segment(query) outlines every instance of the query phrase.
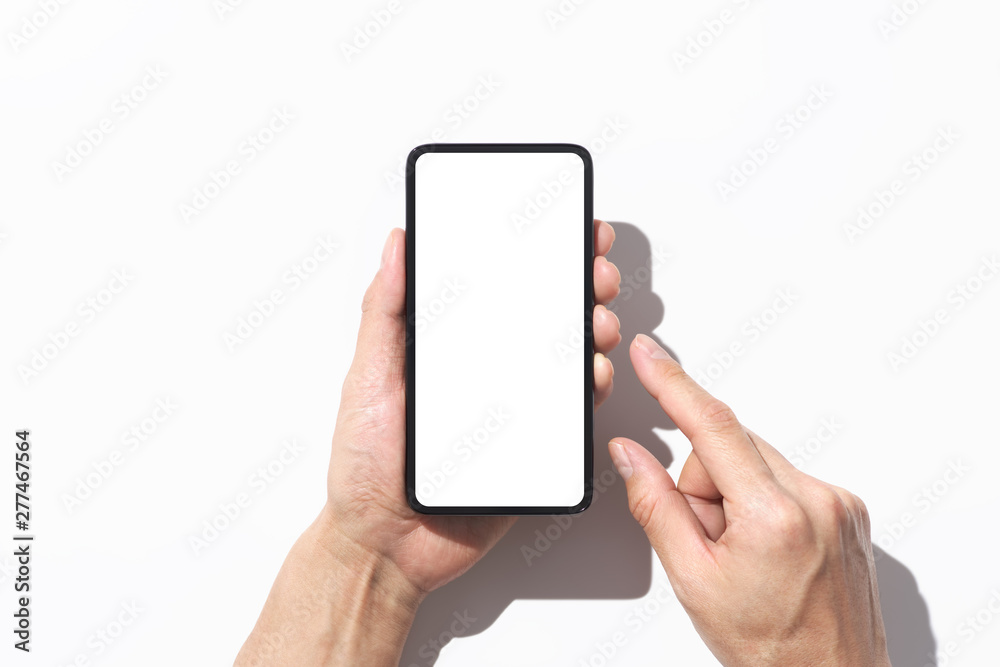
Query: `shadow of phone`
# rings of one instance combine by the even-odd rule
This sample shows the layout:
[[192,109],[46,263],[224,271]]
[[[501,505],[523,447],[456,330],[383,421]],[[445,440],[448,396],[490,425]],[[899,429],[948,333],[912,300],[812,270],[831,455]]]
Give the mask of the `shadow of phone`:
[[930,623],[928,606],[921,595],[914,575],[900,562],[876,546],[874,550],[881,607],[886,631],[890,661],[894,667],[938,667],[938,661],[936,656],[937,644]]
[[511,602],[517,599],[637,599],[649,592],[653,565],[651,546],[629,512],[624,485],[611,464],[606,443],[614,436],[627,436],[643,444],[667,467],[672,459],[669,449],[653,430],[676,428],[638,381],[629,362],[628,347],[636,333],[650,334],[663,321],[664,303],[651,291],[655,260],[648,238],[633,224],[613,222],[617,240],[607,258],[617,265],[622,277],[622,291],[609,307],[621,320],[622,343],[608,355],[616,370],[613,393],[595,414],[594,502],[583,514],[554,517],[522,517],[500,543],[466,574],[430,595],[422,604],[405,645],[400,663],[403,667],[426,667],[434,664],[441,649],[454,638],[476,634],[488,628]]

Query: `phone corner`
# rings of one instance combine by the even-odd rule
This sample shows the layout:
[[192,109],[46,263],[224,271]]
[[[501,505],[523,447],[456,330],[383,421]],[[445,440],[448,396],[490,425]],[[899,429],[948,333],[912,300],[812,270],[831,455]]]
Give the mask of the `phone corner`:
[[593,499],[593,486],[588,484],[584,491],[581,501],[575,505],[568,508],[567,514],[579,514],[585,511],[591,506]]
[[413,488],[407,488],[406,493],[408,506],[417,513],[427,515],[435,514],[433,509],[421,503],[417,497]]
[[589,170],[593,168],[593,162],[591,154],[587,148],[578,144],[566,144],[567,151],[576,155],[581,159],[583,167]]
[[415,146],[407,156],[406,163],[407,173],[411,172],[415,167],[417,161],[423,154],[434,152],[438,145],[434,143],[426,143]]

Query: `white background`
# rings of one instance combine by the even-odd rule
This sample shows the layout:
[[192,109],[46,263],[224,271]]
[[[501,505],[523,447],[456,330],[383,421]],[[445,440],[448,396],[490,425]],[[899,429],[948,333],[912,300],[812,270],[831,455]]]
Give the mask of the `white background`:
[[[722,397],[746,423],[815,475],[859,493],[870,507],[875,538],[888,550],[879,571],[895,665],[933,664],[924,654],[952,643],[954,656],[936,664],[988,665],[1000,649],[1000,621],[985,611],[980,631],[965,625],[997,592],[997,389],[1000,280],[989,281],[960,309],[948,296],[1000,250],[996,190],[1000,4],[986,1],[905,3],[916,12],[889,36],[878,28],[894,11],[888,0],[716,2],[586,2],[553,25],[552,2],[409,2],[355,55],[342,50],[386,3],[245,2],[220,16],[212,2],[68,2],[16,50],[10,39],[40,10],[38,1],[9,0],[0,16],[0,310],[3,314],[0,432],[34,429],[35,651],[24,664],[65,665],[82,653],[102,665],[227,664],[249,631],[286,551],[322,504],[329,447],[343,376],[352,355],[361,302],[389,228],[404,224],[400,163],[412,146],[428,141],[566,141],[588,145],[595,157],[595,213],[618,224],[614,259],[631,285],[617,305],[626,341],[639,331],[652,332]],[[616,393],[597,415],[595,469],[607,485],[589,511],[565,527],[545,518],[524,521],[474,570],[428,599],[414,627],[403,664],[428,665],[434,641],[460,635],[443,650],[437,665],[714,665],[677,603],[661,593],[664,576],[630,517],[603,445],[613,434],[638,438],[678,472],[689,447],[636,384],[623,355],[614,353]],[[167,397],[179,407],[71,512],[63,500]],[[188,540],[242,492],[253,501],[197,556]],[[940,309],[948,319],[908,362],[894,368],[888,356]],[[904,189],[881,218],[850,240],[844,229],[898,178]],[[232,352],[224,337],[277,289],[283,302]],[[61,181],[52,167],[107,118],[112,131]],[[71,322],[79,332],[27,383],[17,370]],[[143,611],[99,657],[87,641],[134,601]],[[717,185],[764,145],[778,149],[725,201]],[[124,269],[129,284],[90,322],[77,309]],[[198,215],[180,213],[230,160],[240,169]],[[958,137],[916,181],[904,169],[949,127]],[[167,76],[148,90],[125,118],[117,102],[158,65]],[[301,449],[269,484],[254,476],[294,438]],[[726,9],[730,22],[702,35],[703,52],[681,68],[675,57]],[[0,615],[10,623],[12,558],[0,555]],[[240,145],[271,123],[282,130],[257,153]],[[303,283],[284,277],[300,263],[315,269]],[[943,481],[952,463],[970,468],[950,483]],[[809,117],[788,137],[784,117]],[[918,496],[938,481],[934,504]]]

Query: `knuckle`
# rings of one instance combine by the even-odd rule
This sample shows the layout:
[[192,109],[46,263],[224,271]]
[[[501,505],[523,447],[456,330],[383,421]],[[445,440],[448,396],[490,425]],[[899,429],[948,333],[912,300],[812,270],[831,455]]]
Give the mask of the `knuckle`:
[[870,514],[866,504],[860,497],[851,495],[855,502],[855,509],[858,515],[866,526],[870,523]]
[[712,398],[703,406],[699,414],[698,422],[706,431],[714,433],[726,432],[739,427],[739,423],[732,409],[724,402],[716,398]]
[[867,516],[868,512],[867,507],[860,497],[849,491],[840,487],[831,485],[832,489],[840,498],[851,514],[860,518]]
[[367,288],[363,298],[361,308],[363,314],[368,313],[371,309],[375,302],[376,286],[374,282]]
[[687,374],[680,365],[671,359],[663,359],[658,365],[658,372],[661,381],[666,384],[671,384],[678,380],[683,379]]
[[846,507],[850,517],[857,522],[858,526],[866,533],[870,532],[870,516],[867,506],[861,498],[851,492],[837,488],[837,492],[841,498]]
[[801,543],[812,535],[812,526],[808,515],[800,505],[789,497],[781,496],[772,504],[768,517],[771,531],[777,535],[783,543],[790,544]]
[[871,523],[869,511],[866,505],[862,499],[856,496],[855,497],[857,502],[856,511],[860,519],[861,529],[864,535],[868,538],[870,538],[871,532]]
[[855,509],[853,501],[853,495],[846,492],[842,492],[828,485],[824,485],[818,488],[812,500],[813,508],[819,524],[828,535],[839,534],[846,528],[852,525]]
[[822,494],[822,503],[821,507],[824,511],[826,515],[834,519],[840,524],[842,524],[850,520],[850,511],[847,503],[841,495],[834,490],[830,490]]
[[629,505],[630,511],[635,519],[644,530],[651,524],[656,513],[659,499],[657,495],[643,489],[639,489],[634,493],[629,493]]

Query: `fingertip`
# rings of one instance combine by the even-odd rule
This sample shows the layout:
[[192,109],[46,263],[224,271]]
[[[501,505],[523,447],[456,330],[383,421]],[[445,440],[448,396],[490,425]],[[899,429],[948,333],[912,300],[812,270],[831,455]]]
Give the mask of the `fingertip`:
[[[669,354],[652,338],[643,334],[636,334],[629,347],[629,358],[638,379],[645,389],[658,400],[672,392],[681,391],[694,382],[677,361]],[[668,406],[661,400],[661,407],[669,413]]]
[[595,407],[600,406],[612,392],[614,371],[613,365],[609,359],[600,353],[596,353],[594,359],[594,381]]
[[389,315],[396,317],[402,316],[405,308],[405,231],[399,228],[393,228],[388,234],[381,254],[380,267],[366,293],[361,310],[365,313],[373,307]]
[[620,328],[620,322],[616,315],[603,305],[598,305],[594,307],[593,318],[593,331],[594,347],[597,352],[608,353],[620,344],[622,339]]
[[653,339],[645,334],[639,333],[634,338],[632,344],[632,348],[644,356],[652,359],[677,361]]
[[390,232],[387,242],[388,250],[388,256],[383,258],[383,266],[387,265],[397,269],[404,267],[405,252],[405,230],[398,228],[393,228]]
[[656,457],[636,441],[622,437],[615,437],[609,443],[609,449],[615,466],[626,483],[630,513],[645,532],[668,572],[678,560],[704,552],[706,545],[705,531],[687,500],[677,489],[674,479]]
[[391,230],[387,237],[382,250],[380,262],[380,269],[384,267],[387,259],[391,254],[394,241],[393,229]]
[[[633,473],[641,473],[641,477],[652,477],[657,479],[657,483],[666,483],[668,489],[676,488],[672,478],[660,461],[642,445],[634,440],[624,437],[614,437],[609,443],[609,448],[613,447],[620,448],[621,452],[626,458]],[[611,452],[613,458],[615,452]]]
[[621,478],[627,482],[633,473],[633,469],[629,455],[626,449],[627,439],[621,438],[614,438],[608,443],[609,452],[612,462]]
[[614,321],[616,330],[620,333],[621,327],[621,322],[616,313],[605,307],[604,308],[608,314]]
[[613,226],[609,223],[595,218],[595,255],[606,255],[610,250],[615,240],[616,236]]
[[621,276],[617,267],[603,256],[597,256],[594,262],[594,286],[595,300],[600,304],[607,304],[619,295],[620,289]]
[[595,356],[594,364],[595,368],[595,381],[609,384],[613,380],[614,372],[614,368],[612,363],[604,354],[597,352]]

